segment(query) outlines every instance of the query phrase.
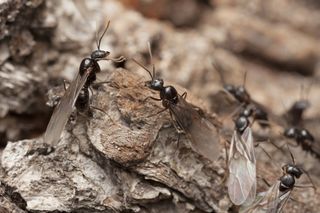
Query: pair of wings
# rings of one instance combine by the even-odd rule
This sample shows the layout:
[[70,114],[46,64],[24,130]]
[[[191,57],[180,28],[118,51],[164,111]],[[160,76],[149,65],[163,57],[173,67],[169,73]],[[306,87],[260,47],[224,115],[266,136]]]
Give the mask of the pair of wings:
[[280,186],[280,180],[278,180],[275,184],[270,187],[269,190],[261,194],[257,200],[252,205],[247,208],[240,210],[241,213],[280,213],[286,204],[288,200],[290,197],[292,190],[290,189],[283,192],[280,192],[279,188]]
[[241,135],[236,129],[232,137],[229,153],[229,157],[228,161],[229,165],[229,177],[227,185],[228,185],[228,193],[231,201],[236,205],[240,205],[244,204],[247,205],[253,202],[255,198],[256,194],[256,161],[254,151],[254,146],[253,142],[252,131],[250,127],[247,127]]
[[92,71],[91,67],[85,71],[82,76],[78,73],[76,77],[66,91],[64,95],[61,99],[59,103],[55,108],[46,129],[44,136],[44,142],[49,145],[53,147],[57,145],[60,138],[62,132],[72,112],[76,101],[78,96],[86,81],[89,75]]
[[214,162],[218,157],[220,153],[220,149],[219,134],[217,128],[209,120],[204,117],[204,113],[198,108],[187,102],[182,96],[178,95],[178,100],[177,104],[171,104],[169,107],[170,112],[173,114],[175,121],[188,137],[190,139],[192,147],[195,151]]

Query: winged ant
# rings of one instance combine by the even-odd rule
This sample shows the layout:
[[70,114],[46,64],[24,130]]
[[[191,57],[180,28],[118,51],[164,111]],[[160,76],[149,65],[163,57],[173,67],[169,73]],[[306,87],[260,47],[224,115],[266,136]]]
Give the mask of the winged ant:
[[[174,87],[170,85],[164,87],[164,80],[156,77],[155,65],[152,63],[152,72],[147,68],[143,65],[134,59],[132,59],[135,63],[144,69],[150,76],[151,80],[145,82],[145,86],[152,90],[159,92],[159,98],[151,97],[146,97],[157,101],[161,101],[164,108],[156,114],[169,110],[170,115],[174,125],[178,132],[179,133],[185,133],[190,140],[192,148],[199,153],[210,160],[215,161],[220,153],[219,135],[215,127],[209,120],[204,117],[204,112],[197,107],[189,103],[185,100],[187,95],[186,91],[181,96]],[[152,62],[152,56],[150,44],[148,46],[150,58]]]
[[231,141],[228,158],[229,177],[227,182],[229,198],[236,205],[240,205],[244,204],[248,205],[254,201],[256,193],[256,160],[254,150],[254,145],[252,133],[249,120],[246,116],[241,115],[234,121],[235,125],[235,129]]
[[108,57],[111,52],[100,49],[101,42],[103,37],[107,31],[110,23],[110,20],[98,41],[97,39],[97,49],[92,52],[90,56],[83,59],[80,64],[78,73],[74,80],[73,80],[58,104],[55,108],[52,115],[47,127],[46,131],[44,135],[44,142],[52,147],[56,146],[60,138],[62,132],[72,112],[73,108],[75,104],[78,109],[83,110],[87,104],[89,100],[89,94],[88,89],[93,83],[96,79],[96,73],[99,73],[101,70],[98,62],[102,60],[110,60],[116,62],[121,62],[126,59],[121,56],[121,57],[114,59]]
[[[293,155],[290,151],[288,147],[292,161],[292,163],[287,164],[281,167],[283,175],[265,192],[259,194],[257,200],[250,206],[239,211],[241,212],[252,213],[265,212],[269,212],[280,213],[285,208],[286,204],[289,199],[292,192],[294,188],[304,188],[311,187],[314,189],[316,189],[311,178],[308,173],[301,168],[296,165]],[[312,185],[310,186],[300,186],[296,185],[296,179],[298,179],[305,173],[309,180]],[[265,152],[268,156],[271,159],[270,155]]]

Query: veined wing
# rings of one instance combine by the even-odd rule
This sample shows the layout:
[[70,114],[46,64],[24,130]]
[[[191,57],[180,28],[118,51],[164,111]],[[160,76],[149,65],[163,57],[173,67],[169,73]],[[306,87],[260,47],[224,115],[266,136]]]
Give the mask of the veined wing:
[[229,196],[231,201],[236,205],[240,205],[244,204],[248,205],[254,201],[256,193],[256,163],[255,159],[253,141],[251,129],[250,127],[245,129],[244,134],[240,135],[235,129],[231,142],[228,161],[229,163],[229,169],[228,190]]
[[278,199],[277,209],[276,213],[278,213],[282,212],[282,210],[286,204],[290,197],[292,191],[290,188],[289,190],[284,192],[280,192],[281,194]]
[[62,132],[68,120],[71,113],[72,113],[73,107],[81,90],[85,83],[92,69],[90,68],[81,76],[78,74],[66,91],[64,95],[61,99],[60,102],[55,108],[48,124],[44,137],[44,142],[51,146],[56,146],[60,138]]
[[170,111],[173,115],[175,120],[179,126],[186,134],[191,140],[192,148],[200,154],[213,161],[216,160],[220,153],[220,146],[218,130],[209,120],[205,118],[202,111],[191,104],[187,102],[180,96],[178,96],[179,99],[177,104],[173,105],[170,105]]
[[279,192],[280,181],[278,181],[268,189],[269,190],[261,194],[255,203],[254,203],[250,206],[246,208],[240,210],[240,213],[276,213],[280,212],[278,210],[280,199],[279,200],[280,190]]

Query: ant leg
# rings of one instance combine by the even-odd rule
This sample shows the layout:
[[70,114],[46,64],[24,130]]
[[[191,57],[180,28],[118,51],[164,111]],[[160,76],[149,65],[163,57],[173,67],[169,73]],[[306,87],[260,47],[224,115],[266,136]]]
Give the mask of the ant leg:
[[299,147],[299,144],[297,143],[295,144],[288,142],[285,144],[283,144],[288,146],[289,145],[292,147]]
[[123,56],[121,56],[117,58],[108,58],[105,60],[111,60],[112,62],[119,63],[126,61],[126,58]]
[[63,80],[64,88],[65,92],[67,90],[66,81],[67,80]]
[[253,125],[256,120],[254,116],[253,118],[252,121],[249,125],[251,129]]
[[184,99],[186,99],[187,95],[187,92],[185,92],[180,96]]
[[259,143],[264,143],[268,142],[269,143],[279,150],[283,153],[284,153],[284,150],[281,148],[285,145],[281,145],[280,147],[273,142],[269,139],[267,140],[255,141],[254,147],[257,147],[261,144]]
[[274,167],[278,169],[281,168],[282,168],[278,163],[274,161],[268,152],[261,146],[259,146],[262,150],[268,157],[271,161],[271,162],[274,166]]
[[231,118],[235,118],[236,115],[243,106],[244,108],[245,104],[243,103],[241,104],[239,104],[241,105],[235,108],[237,109],[234,109],[232,113],[229,115],[228,115],[221,120],[222,123],[224,123],[224,120]]
[[93,109],[101,112],[108,116],[109,120],[110,119],[113,124],[116,124],[113,120],[109,115],[107,112],[100,108],[92,106],[89,107]]
[[154,114],[152,114],[146,117],[149,118],[155,116],[167,110],[169,108],[165,108],[161,110]]
[[307,176],[309,180],[312,185],[312,187],[316,192],[317,188],[314,183],[310,175],[305,169],[301,168],[300,168]]
[[314,185],[296,185],[293,187],[298,188],[313,188],[314,190],[318,189],[317,188],[316,189]]
[[258,176],[257,177],[257,178],[262,179],[263,182],[269,187],[271,187],[271,185],[265,178]]
[[301,205],[305,205],[306,204],[294,198],[290,197],[289,199],[293,201],[301,204]]
[[172,123],[178,134],[177,145],[176,150],[174,154],[176,155],[178,151],[180,148],[180,139],[182,134],[186,134],[185,133],[180,127],[178,123],[176,123],[174,119],[171,111],[169,111],[170,116],[172,121]]
[[100,88],[98,87],[104,84],[107,84],[108,86],[113,87],[119,89],[120,87],[116,82],[108,81],[104,81],[100,82],[92,84],[92,87],[95,88]]
[[91,93],[91,95],[93,95],[93,91],[91,87],[89,87],[89,89]]
[[146,97],[145,100],[144,98],[142,102],[144,103],[145,102],[149,99],[151,99],[157,101],[161,101],[162,99],[161,98],[157,98],[150,96]]

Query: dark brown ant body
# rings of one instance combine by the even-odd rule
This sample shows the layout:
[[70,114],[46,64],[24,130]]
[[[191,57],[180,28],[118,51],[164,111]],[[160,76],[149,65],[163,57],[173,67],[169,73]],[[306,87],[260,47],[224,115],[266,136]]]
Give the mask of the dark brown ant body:
[[[171,104],[176,104],[178,103],[179,95],[176,89],[172,86],[164,86],[164,81],[161,79],[153,79],[153,77],[152,76],[152,80],[146,82],[145,85],[149,88],[156,91],[159,91],[160,95],[160,100],[162,101],[162,105],[167,109],[169,108]],[[184,96],[185,92],[182,96]]]
[[81,90],[75,103],[75,106],[78,112],[83,113],[87,111],[90,116],[91,114],[91,112],[89,112],[90,106],[89,102],[90,102],[89,88],[85,86],[81,89]]
[[93,83],[96,79],[96,74],[100,72],[101,70],[98,62],[102,60],[109,60],[113,61],[118,62],[125,60],[124,56],[117,59],[113,59],[107,58],[111,52],[102,50],[100,48],[101,41],[107,30],[110,23],[109,21],[108,24],[100,38],[97,42],[97,50],[95,50],[91,53],[90,57],[85,58],[81,61],[78,74],[72,82],[61,99],[59,104],[55,108],[47,127],[44,137],[44,142],[49,145],[53,147],[58,143],[61,134],[72,112],[74,105],[80,111],[84,111],[89,110],[89,88]]
[[303,172],[300,168],[293,164],[288,164],[284,166],[283,165],[282,169],[284,173],[279,179],[280,181],[279,190],[282,192],[284,192],[288,190],[292,190],[294,188],[295,184],[295,178],[299,179]]
[[230,84],[226,84],[225,86],[224,84],[224,89],[234,96],[239,102],[244,104],[247,105],[251,103],[251,98],[249,94],[245,88],[244,86],[235,86]]
[[[239,212],[245,213],[262,212],[282,212],[285,206],[291,195],[292,190],[296,187],[302,188],[306,188],[311,187],[316,190],[316,188],[311,178],[307,172],[302,168],[297,166],[295,162],[294,158],[292,154],[289,150],[291,156],[292,162],[281,167],[283,173],[276,183],[271,186],[268,191],[264,192],[263,195],[258,198],[257,201],[250,206],[243,209]],[[306,174],[311,184],[312,185],[306,186],[296,186],[296,179],[300,178],[302,174]],[[271,160],[272,159],[270,155],[265,152]]]
[[240,205],[252,203],[255,199],[257,182],[256,179],[256,161],[254,149],[254,143],[252,135],[252,131],[250,127],[250,122],[247,116],[243,115],[239,115],[234,121],[235,127],[233,135],[231,140],[228,157],[228,163],[229,175],[227,184],[228,188],[228,194],[231,201],[233,203],[236,205]]
[[290,127],[290,128],[285,129],[283,134],[286,138],[290,139],[294,139],[297,143],[298,146],[302,146],[301,147],[304,151],[308,152],[312,155],[319,159],[320,159],[320,154],[318,150],[316,150],[315,145],[315,140],[313,136],[307,129],[294,127]]
[[295,126],[296,126],[300,125],[303,119],[303,114],[310,106],[310,102],[307,100],[300,100],[295,102],[294,102],[290,109],[288,110],[286,114],[287,122],[292,125]]
[[250,113],[250,116],[252,116],[254,120],[257,120],[260,126],[263,127],[268,127],[269,125],[268,120],[268,114],[264,108],[258,103],[253,100],[248,92],[244,86],[246,78],[246,73],[244,77],[244,82],[242,86],[237,86],[230,84],[226,84],[222,71],[218,64],[213,63],[220,76],[224,89],[229,93],[242,105],[243,109],[248,111],[245,113]]
[[[157,101],[161,101],[164,108],[154,115],[156,115],[167,110],[169,110],[170,115],[174,125],[178,132],[179,133],[184,133],[188,137],[191,142],[191,145],[193,149],[205,157],[213,161],[216,160],[220,153],[220,147],[218,134],[217,130],[214,125],[210,121],[205,118],[205,114],[202,110],[186,101],[186,92],[181,95],[176,90],[173,86],[164,86],[164,80],[155,77],[155,67],[153,63],[152,73],[144,66],[138,62],[134,59],[132,60],[147,71],[150,76],[151,80],[145,82],[145,86],[155,91],[159,91],[159,98],[149,97],[145,98],[147,99],[149,98]],[[152,57],[150,45],[149,46],[149,53],[152,62]]]

